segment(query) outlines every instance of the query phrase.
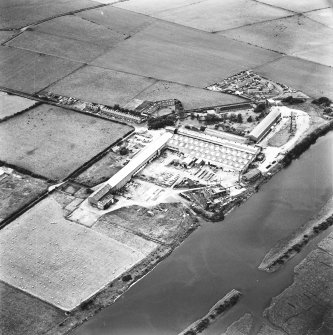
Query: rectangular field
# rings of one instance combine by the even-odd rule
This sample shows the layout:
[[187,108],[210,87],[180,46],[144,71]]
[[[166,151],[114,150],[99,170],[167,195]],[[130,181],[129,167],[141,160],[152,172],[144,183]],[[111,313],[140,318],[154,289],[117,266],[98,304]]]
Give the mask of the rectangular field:
[[[332,66],[333,62],[329,60],[332,53],[333,35],[333,30],[320,23],[315,22],[306,17],[293,16],[291,17],[265,22],[230,30],[225,32],[220,32],[223,36],[260,46],[266,49],[273,50],[290,55],[297,56],[301,58],[305,58],[322,64]],[[312,52],[313,56],[311,57]]]
[[32,106],[36,103],[36,101],[28,99],[18,96],[10,95],[4,92],[0,92],[0,120],[6,117],[7,117],[11,116]]
[[64,59],[46,55],[35,53],[30,51],[0,46],[0,86],[28,93],[34,93],[41,90],[47,86],[72,72],[83,65],[81,64]]
[[63,216],[63,210],[58,202],[53,197],[48,197],[0,231],[0,255],[1,263],[0,280],[24,291],[63,310],[71,310],[93,295],[143,258],[141,253],[105,235],[66,220]]
[[22,114],[8,120],[0,123],[0,159],[9,163],[26,169],[36,174],[41,175],[54,180],[61,180],[104,149],[132,130],[132,127],[95,117],[48,105],[41,105]]
[[111,6],[101,8],[88,10],[74,14],[76,16],[95,23],[99,25],[107,28],[111,30],[128,36],[132,36],[139,31],[150,25],[150,24],[156,20],[147,16],[138,14],[132,11],[125,10]]
[[73,61],[88,62],[103,54],[108,48],[107,47],[99,46],[89,43],[48,34],[27,31],[12,40],[8,43],[6,45],[21,49],[29,50],[35,52],[69,59]]
[[276,53],[218,36],[163,22],[156,22],[146,28],[96,59],[91,63],[94,65],[148,77],[190,85],[197,87],[204,87],[230,75],[253,66],[258,66],[281,56]]
[[40,195],[43,191],[47,190],[48,184],[46,181],[39,179],[35,178],[15,172],[2,174],[2,169],[0,166],[0,204],[1,202],[0,211],[0,223],[10,215]]
[[[262,4],[256,1],[240,0],[205,0],[186,6],[182,6],[177,8],[164,11],[152,15],[155,17],[168,21],[177,23],[186,26],[206,31],[213,32],[230,29],[246,25],[250,25],[258,22],[275,19],[293,14],[286,10]],[[125,6],[129,2],[124,2],[123,6]]]
[[0,334],[7,335],[41,335],[46,333],[51,327],[55,326],[66,318],[64,312],[34,297],[4,283],[0,281]]
[[276,61],[259,67],[255,69],[255,72],[261,75],[277,82],[283,83],[293,88],[301,91],[312,97],[328,96],[331,100],[333,97],[333,69],[329,67],[297,58],[286,56]]
[[0,8],[0,28],[21,28],[45,19],[75,10],[96,6],[98,3],[88,0],[73,0],[69,1],[65,0],[12,0],[10,1],[1,1]]
[[59,94],[75,97],[87,101],[99,103],[112,106],[116,104],[124,105],[135,96],[143,90],[155,82],[153,79],[146,78],[139,76],[129,74],[92,66],[85,66],[62,80],[51,86],[48,90]]

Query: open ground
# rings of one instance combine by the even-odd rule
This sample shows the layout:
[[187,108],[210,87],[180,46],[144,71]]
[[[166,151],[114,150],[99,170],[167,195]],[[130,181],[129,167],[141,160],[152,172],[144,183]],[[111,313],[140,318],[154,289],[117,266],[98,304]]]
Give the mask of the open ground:
[[22,174],[14,171],[9,171],[12,169],[5,169],[0,167],[0,200],[1,204],[0,211],[0,222],[28,203],[36,198],[44,191],[46,191],[49,184],[46,181]]
[[4,92],[0,92],[0,120],[7,117],[11,116],[32,106],[36,103],[36,101],[17,96],[10,95]]
[[1,231],[0,238],[2,246],[1,251],[1,280],[64,310],[71,310],[100,290],[123,272],[130,268],[142,258],[142,254],[104,235],[70,222],[64,219],[61,205],[51,196],[38,204]]
[[0,282],[0,294],[1,298],[0,311],[0,328],[2,334],[11,335],[16,335],[20,334],[29,335],[41,335],[46,333],[44,332],[62,321],[66,318],[65,313],[57,308],[34,297],[5,283]]
[[42,105],[4,122],[0,123],[1,139],[0,155],[0,159],[7,162],[24,168],[36,174],[42,175],[51,179],[63,179],[72,172],[104,149],[108,147],[131,130],[130,126],[125,125],[67,110],[58,107]]

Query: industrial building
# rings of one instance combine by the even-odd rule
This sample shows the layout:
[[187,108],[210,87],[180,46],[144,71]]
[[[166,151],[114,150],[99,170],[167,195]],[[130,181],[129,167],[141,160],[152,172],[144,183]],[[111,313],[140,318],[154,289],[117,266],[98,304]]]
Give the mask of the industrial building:
[[151,143],[129,161],[130,162],[126,165],[106,182],[101,188],[89,196],[88,200],[91,205],[97,206],[98,202],[109,193],[113,193],[121,188],[137,173],[150,161],[160,154],[161,149],[163,149],[172,136],[171,132],[166,132],[156,140]]
[[[203,160],[211,164],[224,169],[234,171],[242,171],[246,170],[250,163],[254,160],[261,149],[256,146],[251,146],[226,140],[219,137],[210,135],[200,132],[188,130],[189,129],[179,128],[168,143],[168,146],[173,149],[182,152],[188,156]],[[168,127],[168,131],[172,132],[172,128]]]
[[252,130],[248,136],[248,138],[256,142],[258,142],[262,139],[268,134],[271,129],[272,126],[281,119],[281,111],[277,108],[273,110]]

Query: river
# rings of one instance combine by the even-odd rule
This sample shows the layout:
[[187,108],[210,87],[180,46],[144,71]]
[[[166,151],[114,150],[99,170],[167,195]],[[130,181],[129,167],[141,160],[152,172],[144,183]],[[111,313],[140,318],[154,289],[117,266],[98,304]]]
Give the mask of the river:
[[263,310],[270,304],[271,298],[277,295],[293,282],[293,269],[330,230],[325,232],[310,243],[303,250],[276,273],[266,273],[256,269],[265,255],[276,242],[285,237],[316,214],[330,199],[333,195],[333,131],[325,136],[321,138],[297,160],[276,175],[245,203],[228,215],[223,222],[213,223],[206,222],[166,259],[122,296],[116,303],[104,310],[72,333],[78,335],[145,335],[176,334],[206,313],[213,304],[233,288],[240,290],[244,294],[239,302],[208,330],[207,334],[221,334],[229,324],[246,312],[252,312],[256,319],[260,320]]

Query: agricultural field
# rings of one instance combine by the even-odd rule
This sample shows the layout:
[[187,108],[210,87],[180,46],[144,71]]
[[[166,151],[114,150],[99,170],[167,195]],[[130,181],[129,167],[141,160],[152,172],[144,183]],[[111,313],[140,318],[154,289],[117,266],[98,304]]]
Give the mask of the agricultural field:
[[44,176],[50,179],[61,180],[104,149],[132,130],[130,126],[125,125],[67,110],[57,107],[46,105],[41,105],[22,114],[8,120],[0,123],[0,131],[1,135],[0,142],[5,144],[0,147],[0,159],[6,162],[26,169],[36,174]]
[[2,246],[0,251],[1,265],[0,279],[4,282],[43,300],[54,306],[63,310],[71,310],[106,286],[124,272],[142,259],[142,254],[117,241],[97,232],[66,220],[63,216],[63,210],[60,204],[52,197],[48,197],[1,230],[0,235],[0,242]]
[[52,35],[36,32],[27,31],[12,40],[8,43],[6,45],[17,48],[54,56],[69,59],[72,61],[88,62],[96,58],[105,52],[109,48],[95,45],[89,43]]
[[21,28],[37,22],[43,20],[59,15],[73,11],[96,6],[100,3],[88,0],[73,0],[69,1],[65,0],[13,0],[9,1],[3,1],[0,5],[0,29],[9,28]]
[[0,282],[0,295],[1,299],[0,310],[0,333],[8,335],[41,335],[51,328],[59,323],[66,318],[64,312],[24,292],[6,284],[7,283]]
[[[124,34],[128,36],[132,36],[136,33],[140,31],[151,24],[155,20],[147,16],[138,14],[136,13],[111,6],[101,8],[88,10],[74,14],[76,16],[105,27],[112,31],[120,34]],[[157,2],[161,4],[161,1]]]
[[162,204],[149,209],[137,206],[124,207],[113,211],[104,215],[103,220],[108,222],[111,225],[116,225],[133,233],[143,237],[153,238],[160,243],[170,244],[177,240],[177,236],[181,233],[182,230],[187,231],[191,222],[191,220],[184,207],[174,203]]
[[[153,14],[154,17],[197,29],[211,32],[215,32],[230,29],[263,21],[276,19],[293,14],[292,12],[282,9],[266,5],[255,1],[241,0],[236,1],[232,0],[226,0],[222,1],[218,0],[205,0],[207,1],[198,2],[190,5],[164,11],[159,13]],[[122,6],[126,6],[126,1]]]
[[[40,24],[32,28],[35,31],[57,36],[79,41],[86,42],[91,44],[110,48],[127,37],[127,35],[99,24],[90,21],[75,15],[70,15],[57,18]],[[78,13],[78,15],[85,13],[86,12]],[[100,11],[105,9],[99,9]]]
[[111,238],[136,250],[145,256],[152,252],[157,248],[158,244],[130,232],[120,227],[115,224],[110,224],[106,217],[102,216],[93,227],[92,229],[98,232],[106,235]]
[[278,58],[279,54],[243,43],[218,36],[163,22],[158,22],[151,25],[131,38],[126,40],[92,62],[93,65],[131,73],[148,77],[191,85],[197,87],[204,87],[209,85],[244,69],[260,65]]
[[326,0],[315,0],[317,1],[309,0],[296,1],[284,0],[258,0],[259,2],[275,6],[289,10],[300,13],[319,9],[323,8],[327,8],[329,6],[329,2]]
[[6,171],[0,167],[0,201],[1,205],[0,210],[0,223],[9,216],[40,195],[44,191],[46,190],[49,185],[46,181],[29,176],[16,172],[12,171],[10,172],[11,169],[6,169]]
[[94,102],[112,106],[116,104],[124,105],[135,96],[143,90],[156,82],[152,79],[146,78],[138,76],[100,68],[93,66],[84,66],[84,67],[48,88],[49,91],[59,94],[73,97],[81,99],[85,101]]
[[68,60],[47,55],[38,54],[30,51],[0,46],[0,86],[29,93],[34,93],[41,90],[55,81],[59,80],[83,65]]
[[0,44],[4,43],[5,42],[10,38],[15,35],[16,32],[10,31],[0,31]]
[[127,35],[81,18],[77,16],[70,15],[56,18],[52,20],[44,22],[35,26],[24,32],[17,37],[11,40],[7,45],[18,48],[25,49],[41,53],[67,58],[74,61],[87,62],[92,60],[125,39]]
[[331,79],[333,75],[333,68],[292,57],[286,56],[272,63],[266,64],[255,69],[256,73],[275,81],[283,83],[312,97],[326,96],[332,99],[333,83]]
[[125,2],[120,2],[114,5],[114,6],[135,12],[149,15],[160,12],[165,11],[176,8],[190,5],[196,2],[192,0],[170,0],[166,1],[144,0],[130,0]]
[[333,28],[333,15],[332,8],[328,8],[324,9],[318,10],[311,12],[303,14],[313,20],[314,20],[331,28]]
[[111,151],[109,153],[99,160],[94,164],[75,178],[76,182],[83,184],[89,187],[93,187],[109,179],[121,169],[126,158],[115,153]]
[[161,81],[160,81],[155,84],[149,87],[137,95],[136,98],[142,100],[155,101],[175,98],[181,101],[185,109],[191,109],[211,106],[224,104],[237,103],[245,100],[233,95],[223,94],[219,92],[213,92],[208,90],[185,85]]
[[228,37],[262,47],[271,50],[308,59],[322,64],[332,66],[333,64],[329,50],[332,51],[333,35],[333,30],[325,26],[321,23],[315,22],[306,17],[298,16],[293,16],[286,18],[260,23],[231,30],[225,32],[221,32],[222,35]]
[[12,116],[15,114],[20,112],[32,106],[36,103],[36,101],[28,99],[18,96],[11,95],[4,92],[0,92],[0,120],[7,117]]

